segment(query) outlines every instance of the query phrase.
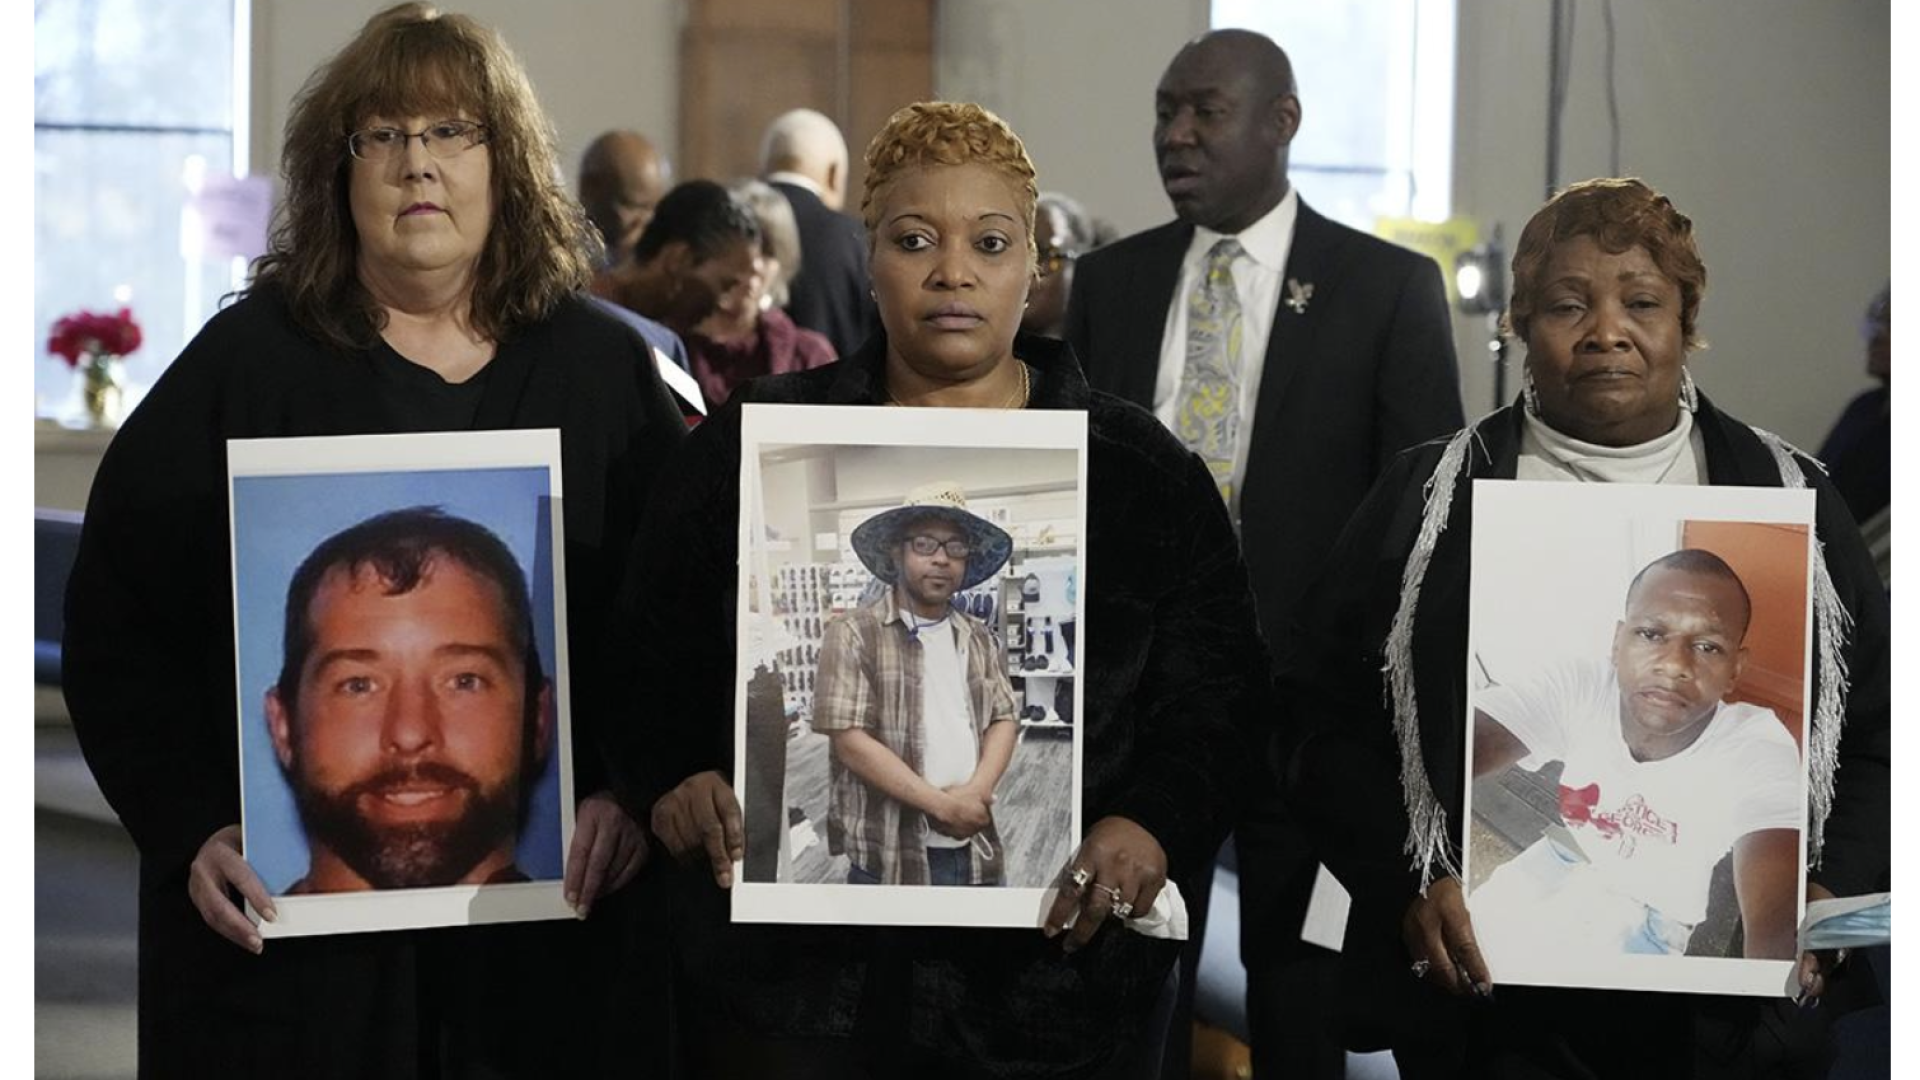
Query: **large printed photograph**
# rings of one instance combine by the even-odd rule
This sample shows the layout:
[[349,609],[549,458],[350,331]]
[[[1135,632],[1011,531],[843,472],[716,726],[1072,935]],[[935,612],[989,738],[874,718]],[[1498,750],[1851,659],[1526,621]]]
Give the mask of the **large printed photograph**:
[[558,445],[552,431],[232,441],[229,455],[244,852],[275,900],[278,918],[259,927],[273,936],[567,917],[559,885],[572,823],[562,577]]
[[733,901],[736,920],[1036,927],[1080,832],[1080,590],[1084,553],[1084,415],[748,406],[743,418],[736,779],[747,833]]
[[1810,491],[1501,482],[1475,483],[1468,683],[1474,717],[1468,744],[1470,785],[1464,879],[1475,932],[1496,983],[1777,995],[1792,961],[1804,898],[1812,496]]

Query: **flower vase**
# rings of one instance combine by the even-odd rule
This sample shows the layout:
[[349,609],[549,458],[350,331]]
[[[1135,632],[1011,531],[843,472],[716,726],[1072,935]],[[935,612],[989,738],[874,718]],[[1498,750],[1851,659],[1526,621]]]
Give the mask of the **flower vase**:
[[89,426],[96,428],[116,428],[124,417],[124,364],[120,357],[106,354],[89,354],[80,367],[82,378],[82,399]]

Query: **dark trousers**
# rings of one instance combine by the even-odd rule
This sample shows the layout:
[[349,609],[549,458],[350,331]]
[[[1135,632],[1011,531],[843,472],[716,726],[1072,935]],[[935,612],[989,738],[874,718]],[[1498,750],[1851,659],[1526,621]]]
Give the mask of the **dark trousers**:
[[[723,1020],[717,1010],[703,1013],[696,1023],[691,1076],[702,1078],[753,1078],[757,1080],[896,1080],[902,1076],[920,1080],[980,1080],[993,1075],[977,1064],[952,1060],[906,1044],[896,1033],[885,1038],[837,1037],[787,1038],[757,1035]],[[1071,1080],[1161,1080],[1161,1065],[1180,981],[1177,967],[1164,985],[1155,1008],[1130,1041],[1104,1067]]]

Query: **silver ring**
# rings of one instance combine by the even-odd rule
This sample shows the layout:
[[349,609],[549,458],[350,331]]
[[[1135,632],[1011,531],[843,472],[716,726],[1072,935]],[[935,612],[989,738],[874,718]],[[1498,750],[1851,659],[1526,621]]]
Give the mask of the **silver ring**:
[[1133,913],[1133,907],[1130,902],[1120,900],[1115,903],[1110,910],[1110,914],[1124,920],[1130,918]]
[[1431,962],[1424,958],[1413,961],[1410,967],[1411,974],[1417,979],[1425,978],[1431,968]]
[[1108,897],[1110,909],[1117,908],[1122,902],[1122,892],[1118,887],[1096,883],[1095,887],[1105,892]]
[[1068,877],[1075,890],[1083,890],[1091,879],[1091,871],[1082,867],[1073,870]]

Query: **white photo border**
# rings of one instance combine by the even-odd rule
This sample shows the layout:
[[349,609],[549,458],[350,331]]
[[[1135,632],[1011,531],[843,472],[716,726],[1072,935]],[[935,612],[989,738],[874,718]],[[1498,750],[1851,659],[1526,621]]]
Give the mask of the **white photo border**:
[[[570,850],[575,824],[561,452],[557,428],[487,431],[227,440],[230,566],[233,577],[236,658],[241,654],[234,481],[246,477],[454,471],[525,467],[546,468],[549,479],[556,741],[560,781],[561,854]],[[578,917],[565,900],[561,880],[347,893],[275,896],[276,919],[267,922],[249,902],[245,912],[264,938],[287,937]],[[240,745],[242,824],[246,819],[245,751]],[[241,741],[250,703],[240,699],[236,740]],[[237,670],[235,696],[243,694]]]
[[[742,408],[737,621],[737,655],[744,657],[750,605],[751,511],[761,444],[811,444],[829,446],[949,447],[975,449],[1069,450],[1077,452],[1077,516],[1083,526],[1087,519],[1087,414],[1071,410],[1011,410],[750,404]],[[1057,887],[975,887],[770,883],[745,881],[744,863],[735,863],[731,893],[733,922],[747,923],[902,925],[1016,928],[1040,928],[1058,892]],[[1084,835],[1084,719],[1077,719],[1072,746],[1071,832],[1076,842]],[[736,662],[734,777],[739,785],[746,780],[747,663]],[[1079,584],[1075,602],[1080,633],[1076,654],[1085,658],[1086,538],[1083,527],[1075,555]],[[1076,718],[1084,718],[1083,678],[1072,681]],[[751,796],[743,787],[738,792],[743,808]]]
[[[1677,485],[1589,484],[1483,479],[1473,483],[1468,660],[1463,687],[1474,686],[1474,645],[1480,638],[1481,620],[1488,617],[1486,597],[1498,567],[1514,563],[1514,547],[1526,547],[1531,524],[1542,520],[1610,522],[1669,518],[1679,520],[1805,526],[1808,538],[1807,607],[1802,664],[1802,699],[1811,705],[1813,577],[1819,547],[1814,543],[1815,493],[1809,489]],[[1793,980],[1795,961],[1696,956],[1623,955],[1596,962],[1530,954],[1491,972],[1495,985],[1509,984],[1778,997]],[[1471,881],[1473,798],[1473,723],[1466,723],[1463,780],[1461,881]],[[1802,821],[1795,922],[1804,917],[1806,873],[1805,825]],[[1800,775],[1803,802],[1807,787],[1804,739]],[[1804,730],[1811,735],[1811,709]]]

